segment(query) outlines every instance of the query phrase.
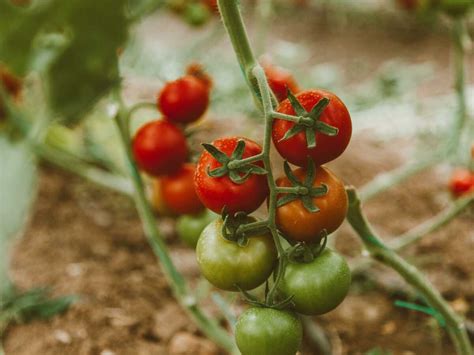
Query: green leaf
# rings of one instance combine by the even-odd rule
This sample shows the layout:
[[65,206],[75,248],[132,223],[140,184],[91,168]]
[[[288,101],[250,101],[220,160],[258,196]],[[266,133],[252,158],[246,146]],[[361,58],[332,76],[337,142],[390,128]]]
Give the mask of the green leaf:
[[7,283],[6,271],[9,247],[12,237],[20,233],[23,228],[26,221],[30,205],[36,194],[36,183],[37,177],[36,162],[30,151],[25,143],[19,142],[14,143],[9,141],[6,137],[0,135],[0,160],[2,163],[0,174],[0,235],[0,294]]

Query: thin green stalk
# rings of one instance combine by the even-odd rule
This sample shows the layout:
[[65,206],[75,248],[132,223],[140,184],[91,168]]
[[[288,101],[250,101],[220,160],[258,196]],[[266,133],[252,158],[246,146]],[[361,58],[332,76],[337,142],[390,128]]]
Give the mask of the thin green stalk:
[[469,35],[464,17],[453,19],[452,28],[453,58],[454,84],[456,95],[457,107],[456,115],[451,130],[451,134],[448,143],[448,151],[453,154],[457,153],[457,148],[459,147],[459,143],[466,120],[467,114],[466,91],[466,70],[465,66],[466,58],[466,44],[469,40]]
[[417,226],[389,242],[388,245],[393,249],[398,251],[420,240],[426,235],[435,231],[451,221],[455,217],[461,213],[468,206],[474,201],[474,193],[458,199],[451,205],[432,218]]
[[347,218],[349,222],[361,239],[370,255],[380,262],[392,268],[420,293],[426,300],[428,304],[440,313],[446,322],[447,328],[458,354],[465,355],[472,355],[472,347],[469,340],[463,320],[455,313],[441,295],[417,268],[407,262],[384,244],[382,240],[375,234],[362,212],[360,204],[360,200],[357,195],[355,189],[350,188],[347,190],[349,198],[349,208]]
[[138,212],[142,222],[145,234],[151,246],[153,251],[159,260],[162,266],[164,274],[168,281],[176,298],[191,317],[203,333],[222,347],[227,351],[231,353],[235,353],[235,345],[229,334],[215,322],[206,316],[197,304],[195,299],[189,292],[184,278],[176,268],[170,256],[165,243],[162,238],[157,228],[156,221],[153,213],[146,197],[144,184],[137,167],[135,165],[131,149],[131,144],[129,132],[129,113],[124,106],[118,93],[116,98],[120,106],[119,112],[116,117],[116,123],[120,133],[120,137],[126,154],[127,163],[135,191],[135,201]]

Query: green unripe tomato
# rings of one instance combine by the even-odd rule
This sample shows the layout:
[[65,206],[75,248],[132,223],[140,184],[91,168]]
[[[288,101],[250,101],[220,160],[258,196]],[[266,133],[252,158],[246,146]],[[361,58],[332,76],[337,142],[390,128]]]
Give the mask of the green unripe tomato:
[[236,342],[239,349],[243,355],[295,355],[299,348],[302,341],[303,332],[301,322],[297,315],[292,312],[267,308],[260,308],[254,307],[245,311],[239,318],[236,324],[235,335]]
[[455,17],[457,17],[465,15],[474,4],[474,0],[439,0],[439,5],[440,9],[449,15]]
[[203,25],[205,23],[211,18],[211,14],[208,8],[203,4],[199,2],[195,3],[194,2],[188,4],[185,9],[184,15],[185,19],[190,25],[197,26]]
[[197,244],[199,238],[202,232],[206,226],[214,220],[215,220],[218,215],[207,209],[202,212],[196,215],[183,215],[179,217],[176,222],[176,231],[180,239],[186,244],[190,247],[195,248]]
[[235,242],[225,239],[222,234],[222,219],[218,218],[206,227],[199,238],[196,249],[197,259],[201,272],[208,281],[215,286],[221,289],[229,291],[238,291],[237,285],[244,290],[250,290],[255,288],[265,282],[272,273],[277,257],[277,252],[271,236],[267,234],[250,237],[246,246],[240,246]]
[[307,315],[320,315],[329,312],[338,306],[344,299],[348,293],[351,282],[351,273],[348,264],[342,256],[326,247],[322,253],[309,263],[289,263],[286,268],[280,287],[281,292],[287,297],[293,295],[293,302],[295,306],[295,310],[299,313]]

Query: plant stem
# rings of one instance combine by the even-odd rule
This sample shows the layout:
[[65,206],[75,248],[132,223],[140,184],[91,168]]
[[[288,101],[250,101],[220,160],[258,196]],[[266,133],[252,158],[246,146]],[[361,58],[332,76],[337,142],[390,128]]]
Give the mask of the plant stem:
[[466,72],[465,65],[465,52],[466,42],[469,41],[469,36],[464,17],[460,17],[453,20],[452,27],[453,59],[454,84],[457,102],[457,109],[455,118],[451,130],[451,134],[448,143],[448,149],[449,153],[453,154],[457,153],[457,149],[459,145],[460,138],[462,134],[467,115],[466,92],[466,81],[465,76]]
[[452,205],[442,211],[432,218],[426,221],[394,239],[388,243],[389,247],[398,251],[418,241],[428,234],[433,232],[448,223],[474,201],[474,194],[470,194],[470,195],[457,199]]
[[228,168],[231,169],[237,169],[245,165],[253,163],[262,160],[264,155],[265,154],[261,153],[244,159],[238,160],[234,160],[229,162],[228,164]]
[[419,160],[415,162],[409,163],[386,173],[379,174],[372,180],[360,189],[360,199],[365,202],[371,199],[380,193],[399,183],[413,175],[414,175],[442,161],[445,156],[445,153],[437,153]]
[[347,218],[352,227],[358,234],[366,248],[373,258],[392,268],[420,293],[426,300],[430,306],[437,310],[444,318],[450,335],[458,354],[467,355],[472,355],[472,348],[463,321],[451,308],[441,295],[422,274],[417,268],[407,262],[384,244],[382,240],[375,234],[362,212],[359,199],[354,188],[349,188],[347,191],[349,198],[349,208]]
[[119,104],[120,109],[116,117],[116,124],[120,132],[120,136],[126,155],[127,163],[135,191],[135,201],[138,212],[143,225],[144,231],[153,251],[159,260],[162,266],[164,274],[168,281],[176,298],[204,334],[221,346],[227,351],[231,353],[235,352],[235,345],[229,334],[215,322],[205,315],[196,303],[195,299],[189,292],[184,278],[176,268],[169,254],[166,246],[157,228],[156,221],[145,194],[144,183],[136,166],[132,154],[128,119],[130,116],[121,99],[120,95],[116,93],[116,99]]

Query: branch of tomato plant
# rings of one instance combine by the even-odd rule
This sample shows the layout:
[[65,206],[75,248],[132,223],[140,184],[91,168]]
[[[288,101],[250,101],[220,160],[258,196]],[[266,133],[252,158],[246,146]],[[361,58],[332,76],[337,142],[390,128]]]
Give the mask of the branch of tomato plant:
[[472,355],[472,347],[463,320],[455,313],[437,290],[433,286],[422,274],[419,270],[399,256],[397,253],[384,244],[380,237],[373,231],[361,209],[361,202],[354,188],[348,188],[347,191],[349,199],[349,207],[347,219],[353,228],[358,234],[367,250],[374,259],[392,268],[401,276],[423,296],[431,307],[437,311],[445,319],[448,332],[454,344],[458,354],[467,355]]
[[177,270],[170,256],[167,248],[157,227],[156,220],[146,196],[144,183],[134,160],[132,151],[129,124],[130,112],[124,104],[119,92],[115,92],[114,98],[120,108],[115,116],[115,121],[120,134],[121,141],[126,155],[127,163],[135,191],[134,196],[137,209],[142,222],[145,234],[151,246],[153,251],[161,263],[163,272],[169,283],[176,298],[204,334],[230,353],[236,353],[235,343],[228,333],[217,323],[205,315],[197,303],[194,297],[189,291],[185,280],[181,273]]
[[456,112],[453,121],[449,130],[450,134],[444,145],[441,146],[441,150],[431,155],[424,157],[413,163],[408,164],[389,172],[379,175],[360,189],[360,197],[362,201],[367,201],[382,192],[416,174],[433,166],[451,156],[456,156],[463,130],[466,125],[467,110],[466,97],[466,50],[470,43],[469,32],[467,28],[465,19],[461,17],[452,20],[452,37],[454,82],[457,104]]

